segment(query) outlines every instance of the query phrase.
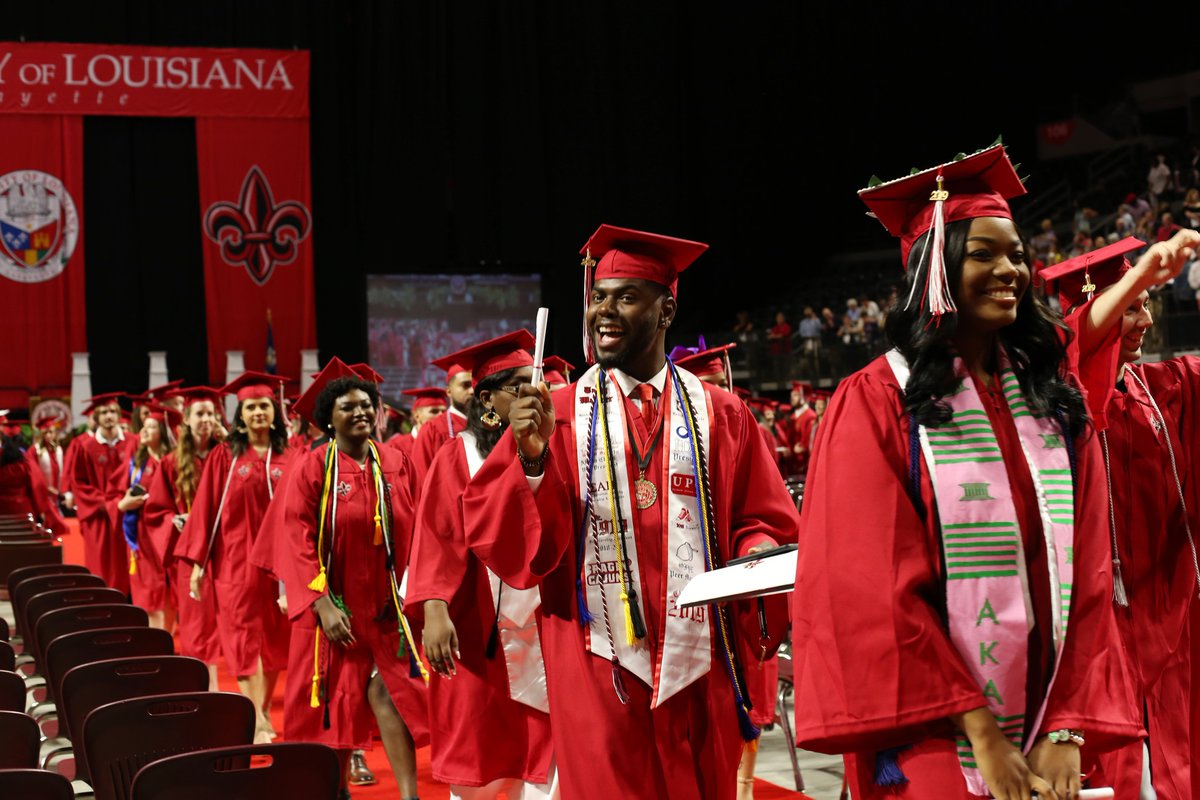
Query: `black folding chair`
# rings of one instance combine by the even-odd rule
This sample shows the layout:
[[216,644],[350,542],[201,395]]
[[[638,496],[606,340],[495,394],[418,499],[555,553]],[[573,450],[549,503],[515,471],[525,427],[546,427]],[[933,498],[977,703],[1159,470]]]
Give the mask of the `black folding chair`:
[[13,769],[9,770],[0,770],[0,797],[24,800],[74,800],[74,793],[70,782],[64,777],[56,773],[33,769]]
[[54,564],[62,565],[63,560],[62,545],[54,542],[0,542],[0,582],[6,583],[10,574],[17,569],[33,565]]
[[15,665],[16,657],[15,652],[12,646],[8,641],[0,640],[0,670],[7,671],[15,671]]
[[[69,670],[62,679],[59,692],[60,731],[65,733],[74,753],[76,779],[91,781],[84,748],[80,746],[84,721],[94,709],[118,701],[149,696],[206,691],[209,679],[207,665],[195,658],[170,655],[155,655],[140,657],[125,657],[82,664]],[[64,751],[43,752],[47,759],[59,755]]]
[[88,569],[82,565],[55,563],[50,564],[36,564],[15,569],[8,574],[4,584],[7,590],[10,600],[17,584],[28,578],[44,574],[69,573],[89,573]]
[[154,761],[173,755],[220,747],[250,745],[254,734],[255,712],[253,702],[243,695],[223,692],[200,692],[130,699],[101,706],[89,714],[83,725],[83,745],[92,778],[96,800],[129,800],[132,780],[141,768]]
[[25,682],[22,676],[16,672],[0,671],[0,710],[19,712],[24,713],[26,706],[26,695]]
[[25,651],[31,653],[40,666],[43,655],[36,637],[36,624],[43,614],[62,608],[84,605],[120,604],[126,602],[126,596],[118,590],[106,587],[82,587],[40,593],[28,599],[23,608],[22,618]]
[[27,641],[29,631],[33,629],[21,615],[30,598],[41,593],[63,589],[106,586],[103,579],[94,574],[72,572],[74,573],[48,574],[27,577],[16,584],[11,599],[15,621],[19,632]]
[[17,769],[36,768],[40,739],[40,731],[32,719],[25,714],[15,711],[0,711],[0,769]]
[[297,798],[302,797],[314,800],[333,800],[337,797],[339,778],[337,755],[328,746],[306,743],[278,743],[212,749],[164,758],[146,765],[135,776],[132,789],[132,800],[207,800],[212,797],[227,800],[256,800],[267,797]]

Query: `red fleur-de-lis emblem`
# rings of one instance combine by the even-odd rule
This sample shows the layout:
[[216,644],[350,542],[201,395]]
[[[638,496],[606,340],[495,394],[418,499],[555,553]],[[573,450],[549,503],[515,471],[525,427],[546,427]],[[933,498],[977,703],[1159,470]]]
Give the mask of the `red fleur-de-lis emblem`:
[[244,179],[237,204],[222,201],[214,203],[204,215],[205,234],[219,246],[222,259],[233,266],[244,266],[252,279],[261,287],[269,280],[276,266],[290,263],[297,257],[299,244],[305,239],[311,229],[311,216],[303,204],[293,201],[276,203],[269,183],[258,165],[253,165]]

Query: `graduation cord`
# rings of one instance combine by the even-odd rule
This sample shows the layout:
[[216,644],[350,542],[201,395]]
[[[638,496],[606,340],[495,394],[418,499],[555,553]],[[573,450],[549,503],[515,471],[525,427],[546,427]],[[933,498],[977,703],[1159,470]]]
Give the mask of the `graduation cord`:
[[631,646],[646,637],[646,630],[640,609],[636,590],[632,584],[632,576],[626,568],[626,553],[628,549],[625,527],[620,520],[619,491],[615,482],[615,465],[608,422],[604,369],[599,369],[596,378],[596,392],[601,408],[600,412],[605,456],[606,475],[608,480],[610,511],[616,554],[617,573],[621,589],[620,597],[624,608],[626,641]]
[[495,601],[495,608],[496,610],[488,639],[485,646],[485,657],[491,659],[495,657],[499,641],[499,629],[498,625],[501,613],[500,607],[502,592],[504,584],[503,581],[498,581],[497,591]]
[[1107,491],[1108,495],[1107,500],[1108,504],[1112,553],[1113,575],[1113,597],[1114,603],[1123,608],[1127,608],[1129,604],[1121,570],[1121,566],[1116,529],[1112,482],[1109,449],[1105,430],[1099,433],[1104,461]]
[[[711,502],[711,487],[705,452],[699,438],[698,426],[692,401],[685,387],[680,380],[674,364],[668,357],[667,361],[678,402],[683,412],[691,445],[693,475],[697,489],[706,570],[710,571],[718,567],[720,552],[716,538],[715,512]],[[743,739],[748,742],[756,742],[762,732],[750,719],[751,703],[747,695],[742,673],[733,642],[728,610],[725,606],[715,603],[709,605],[715,613],[720,654],[733,688],[736,714]]]
[[576,597],[580,625],[586,627],[595,619],[588,609],[583,583],[583,573],[584,551],[588,537],[589,530],[594,527],[592,503],[592,484],[594,472],[595,452],[594,444],[598,404],[593,401],[589,425],[589,433],[587,453],[586,491],[584,495],[584,506],[576,546],[576,562],[578,566],[576,578]]
[[1197,550],[1193,534],[1190,525],[1186,503],[1180,479],[1175,455],[1166,421],[1155,399],[1144,382],[1134,370],[1126,369],[1125,373],[1132,377],[1146,395],[1155,413],[1157,421],[1161,428],[1171,464],[1172,472],[1180,503],[1185,532],[1187,536],[1197,583],[1197,590],[1200,594],[1200,560],[1197,555]]
[[[327,560],[325,556],[324,537],[327,515],[331,505],[336,514],[336,494],[334,490],[337,480],[336,444],[331,441],[327,446],[318,521],[318,532],[317,553],[319,568],[318,575],[306,585],[311,590],[321,593],[325,592],[328,586],[327,571]],[[323,696],[328,693],[322,691],[321,649],[322,629],[319,619],[314,632],[314,661],[310,700],[310,708],[321,708]],[[330,536],[329,561],[332,561],[333,541],[332,519],[330,518]],[[328,707],[326,707],[325,725],[328,729]],[[337,604],[331,592],[330,599]]]
[[[601,582],[600,589],[600,597],[606,633],[611,655],[612,673],[612,679],[614,690],[619,701],[623,704],[627,704],[629,699],[628,693],[624,686],[620,671],[620,663],[617,655],[606,596]],[[598,520],[593,515],[589,514],[591,525],[593,548],[594,556],[597,564],[602,563],[599,542]],[[589,495],[591,483],[589,476]],[[598,580],[603,579],[599,575]]]
[[211,529],[207,547],[203,561],[200,565],[201,569],[201,576],[205,573],[215,544],[215,540],[226,503],[233,473],[239,457],[234,457],[229,469],[217,510]]

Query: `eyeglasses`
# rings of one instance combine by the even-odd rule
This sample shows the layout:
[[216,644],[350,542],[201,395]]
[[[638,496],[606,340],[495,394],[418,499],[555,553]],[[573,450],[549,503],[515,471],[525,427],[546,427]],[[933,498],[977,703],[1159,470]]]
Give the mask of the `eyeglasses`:
[[522,387],[529,385],[529,383],[525,383],[521,383],[508,385],[497,387],[497,390],[507,392],[518,397]]

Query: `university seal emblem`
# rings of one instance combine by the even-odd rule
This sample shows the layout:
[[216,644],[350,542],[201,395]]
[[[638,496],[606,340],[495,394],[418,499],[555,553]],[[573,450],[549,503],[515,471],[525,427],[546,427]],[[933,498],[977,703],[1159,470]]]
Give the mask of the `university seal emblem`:
[[34,283],[49,280],[62,273],[74,250],[78,239],[80,223],[74,202],[59,177],[35,170],[19,170],[0,176],[0,274],[19,283]]

